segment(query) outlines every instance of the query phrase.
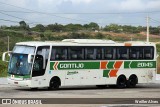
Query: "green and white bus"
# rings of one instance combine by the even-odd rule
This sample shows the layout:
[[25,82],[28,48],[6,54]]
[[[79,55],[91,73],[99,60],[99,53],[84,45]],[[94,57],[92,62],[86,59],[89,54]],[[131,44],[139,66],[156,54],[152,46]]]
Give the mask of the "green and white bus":
[[57,89],[61,86],[91,85],[95,85],[102,88],[108,85],[115,85],[119,88],[131,87],[135,87],[139,83],[145,83],[154,82],[156,74],[156,70],[157,66],[156,62],[157,58],[156,47],[154,43],[146,42],[131,41],[122,43],[115,42],[111,40],[84,39],[66,39],[61,41],[56,41],[36,42],[38,41],[16,43],[16,44],[12,52],[7,52],[3,53],[3,61],[6,61],[6,54],[10,54],[10,58],[8,68],[8,83],[14,85],[18,86],[34,88],[47,87],[51,89]]

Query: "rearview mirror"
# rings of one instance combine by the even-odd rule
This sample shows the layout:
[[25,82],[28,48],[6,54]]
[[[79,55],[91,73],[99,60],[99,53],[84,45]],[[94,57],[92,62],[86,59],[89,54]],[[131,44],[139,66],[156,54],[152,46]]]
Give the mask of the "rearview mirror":
[[28,63],[33,63],[33,61],[34,55],[30,54],[28,54]]
[[2,61],[9,62],[9,61],[5,59],[8,59],[8,58],[6,58],[6,54],[8,54],[9,58],[10,57],[12,51],[6,51],[8,52],[4,52],[2,56]]

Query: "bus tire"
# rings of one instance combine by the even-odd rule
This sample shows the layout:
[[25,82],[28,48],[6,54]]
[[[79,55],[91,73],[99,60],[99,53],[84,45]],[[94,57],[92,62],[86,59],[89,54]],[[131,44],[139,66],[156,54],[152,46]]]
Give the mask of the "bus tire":
[[52,90],[58,90],[60,85],[61,85],[60,79],[57,77],[53,77],[50,81],[49,89]]
[[127,86],[128,88],[132,88],[136,87],[137,82],[138,84],[138,79],[136,75],[131,75],[128,80],[127,82]]
[[126,86],[126,81],[127,83],[126,78],[124,75],[122,75],[118,77],[117,82],[116,84],[117,88],[125,88]]
[[103,89],[107,87],[107,85],[96,85],[97,88]]

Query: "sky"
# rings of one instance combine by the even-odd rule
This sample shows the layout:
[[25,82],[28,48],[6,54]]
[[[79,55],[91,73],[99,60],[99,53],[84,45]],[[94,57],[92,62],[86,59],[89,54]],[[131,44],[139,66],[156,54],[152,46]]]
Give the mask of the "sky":
[[121,25],[146,26],[146,17],[149,16],[150,18],[150,26],[160,26],[160,0],[0,0],[0,25],[8,25],[6,26],[17,25],[22,20],[24,20],[30,26],[34,26],[37,24],[41,24],[45,25],[57,23],[62,24],[67,24],[71,23],[76,24],[87,24],[91,22],[93,22],[97,23],[101,26],[104,27],[102,26],[108,25],[112,23]]

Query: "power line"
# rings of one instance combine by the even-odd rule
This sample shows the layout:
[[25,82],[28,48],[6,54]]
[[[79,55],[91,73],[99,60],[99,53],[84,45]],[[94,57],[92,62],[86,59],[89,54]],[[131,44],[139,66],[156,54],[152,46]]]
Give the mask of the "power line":
[[152,21],[160,23],[160,21],[156,20],[152,18],[150,18]]
[[41,12],[29,9],[17,6],[9,4],[2,2],[0,2],[2,4],[7,5],[18,8],[26,10],[37,13],[42,14],[48,15],[56,17],[63,18],[64,19],[65,18],[66,19],[78,21],[85,22],[90,22],[88,21],[87,21],[79,19],[75,19],[67,17],[60,16],[52,14]]
[[[5,3],[1,2],[0,3],[3,4],[18,8],[25,10],[28,10],[26,11],[12,11],[0,10],[0,11],[9,12],[13,12],[28,13],[34,13],[48,15],[56,17],[63,18],[64,19],[65,18],[66,19],[78,21],[85,22],[89,22],[91,21],[87,21],[79,19],[75,19],[67,17],[56,15],[54,14],[134,14],[132,13],[136,14],[139,13],[137,14],[142,13],[153,13],[160,12],[160,11],[156,11],[144,12],[124,12],[110,13],[51,13],[41,12],[29,9],[17,6]],[[96,23],[99,24],[105,24],[103,23]],[[126,24],[126,23],[119,23],[122,24]],[[133,23],[136,24],[140,24],[138,23]],[[127,23],[127,25],[128,24],[130,23]]]
[[16,16],[11,15],[1,12],[0,13],[4,15],[5,15],[16,18],[21,20],[25,20],[22,18],[20,18]]
[[[16,21],[5,19],[0,19],[0,20],[5,21],[16,23],[20,23],[17,21]],[[115,23],[117,22],[113,23],[114,24],[120,24],[118,25],[122,24],[124,25],[127,24],[125,25],[134,24],[140,24],[138,23]],[[111,23],[104,23],[103,24],[107,25],[108,24],[113,24]],[[71,23],[67,23],[65,24],[69,24]],[[101,23],[101,24],[102,24],[102,23]]]
[[[45,14],[45,15],[50,15],[55,13],[44,13],[44,12],[25,12],[25,11],[18,11],[18,12],[25,12],[25,13],[38,13],[38,14]],[[57,17],[64,18],[63,16],[57,16],[57,15],[53,15]],[[78,19],[73,19],[77,21],[81,21],[82,22],[82,20],[78,20]],[[67,18],[67,17],[64,17],[66,18],[72,20],[72,18]],[[83,20],[83,22],[89,22],[89,21],[85,21]],[[17,11],[11,11],[11,12],[17,12]],[[128,24],[128,23],[122,23],[122,24]],[[135,23],[130,23],[130,24],[135,24]],[[4,11],[4,12],[8,12],[8,11]],[[98,24],[102,24],[102,23],[98,23]],[[3,11],[3,10],[0,10],[0,11]],[[136,24],[139,24],[139,23],[136,23]],[[1,13],[1,12],[0,13]],[[61,14],[61,13],[60,13]],[[104,24],[104,23],[103,23]],[[121,24],[121,23],[120,23]]]
[[[20,18],[15,16],[4,13],[0,12],[1,13],[6,15],[9,16],[23,20],[28,20],[26,19]],[[119,24],[140,24],[138,23],[116,23]],[[34,25],[36,24],[30,23],[28,24],[32,24]],[[76,20],[78,21],[82,21],[83,20]],[[97,23],[100,24],[105,24],[103,23]],[[63,18],[65,17],[57,16]],[[90,22],[88,21],[83,21],[85,22]],[[34,23],[38,23],[39,24],[38,22],[34,22]],[[47,13],[42,13],[45,14]],[[71,19],[70,17],[69,19]],[[74,20],[75,20],[75,19],[74,18]]]
[[[21,18],[19,17],[8,14],[1,12],[0,13],[5,15],[8,16],[16,18],[22,20],[30,22],[29,21],[31,20]],[[39,23],[37,22],[31,22],[27,24],[31,24],[34,25],[35,23]],[[18,21],[18,23],[19,23],[19,22]]]
[[[100,13],[96,12],[98,13],[93,12],[95,13],[91,12],[84,12],[86,13],[82,12],[78,12],[72,13],[74,12],[71,13],[67,12],[69,13],[64,13],[58,12],[60,13],[56,12],[55,13],[51,12],[53,13],[47,12],[49,13],[43,12],[39,12],[31,11],[33,12],[29,11],[18,11],[4,10],[0,10],[1,11],[5,12],[18,13],[34,13],[47,14],[144,14],[148,13],[146,14],[151,13],[160,13],[160,11],[151,11],[147,12],[145,11],[137,12],[139,11],[135,12],[98,12]],[[23,8],[23,9],[27,10],[24,8]],[[29,10],[31,9],[26,9]]]
[[5,19],[0,19],[0,20],[9,22],[18,23],[20,23],[18,21],[14,21]]
[[[55,15],[56,14],[133,14],[148,13],[159,13],[160,11],[156,11],[144,12],[123,12],[109,13],[103,12],[105,13],[51,13],[41,12],[25,8],[17,6],[11,4],[3,3],[5,2],[0,2],[2,4],[7,5],[18,8],[25,10],[28,10],[26,11],[12,11],[0,10],[0,11],[4,11],[3,12],[0,12],[1,13],[5,14],[6,15],[20,19],[24,20],[24,19],[11,15],[9,15],[5,13],[2,13],[4,12],[13,12],[28,13],[32,13],[43,14],[52,16],[61,18],[65,19],[64,18],[66,19],[78,21],[85,22],[91,22],[89,21],[82,20],[78,19],[75,19],[67,17]],[[140,24],[138,23],[117,23],[120,24]],[[103,23],[96,23],[99,24],[105,24]],[[29,23],[32,24],[34,23]]]

